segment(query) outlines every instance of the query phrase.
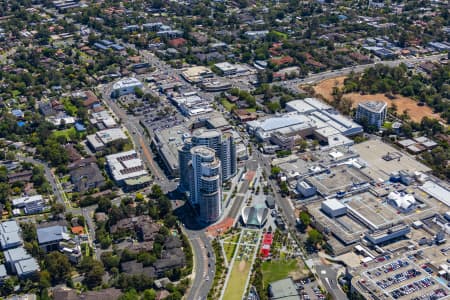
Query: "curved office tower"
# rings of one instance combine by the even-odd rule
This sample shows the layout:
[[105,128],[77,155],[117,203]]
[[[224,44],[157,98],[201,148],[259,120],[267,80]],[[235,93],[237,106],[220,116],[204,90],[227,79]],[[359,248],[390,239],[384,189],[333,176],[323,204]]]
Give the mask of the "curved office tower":
[[222,212],[222,194],[221,187],[222,183],[221,168],[221,163],[213,149],[203,146],[196,146],[190,150],[192,161],[191,167],[190,198],[191,202],[199,207],[200,219],[204,222],[209,223],[217,221],[220,217]]

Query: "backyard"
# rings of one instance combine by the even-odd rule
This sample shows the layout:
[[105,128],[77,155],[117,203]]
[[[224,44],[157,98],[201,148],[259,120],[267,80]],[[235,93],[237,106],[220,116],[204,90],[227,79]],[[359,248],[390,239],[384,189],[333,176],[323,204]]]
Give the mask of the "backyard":
[[65,137],[67,141],[71,141],[76,140],[78,135],[82,135],[81,136],[85,135],[85,133],[81,133],[81,134],[76,131],[75,127],[70,127],[70,128],[62,130],[55,131],[51,134],[56,138],[60,137],[58,136],[63,136]]
[[236,105],[230,102],[226,99],[222,99],[221,102],[221,103],[227,111],[232,111],[235,107],[236,109]]

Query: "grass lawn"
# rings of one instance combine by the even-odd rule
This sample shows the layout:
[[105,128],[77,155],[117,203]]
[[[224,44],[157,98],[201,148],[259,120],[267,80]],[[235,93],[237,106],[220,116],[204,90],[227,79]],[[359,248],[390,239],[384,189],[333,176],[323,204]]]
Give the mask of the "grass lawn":
[[255,112],[256,112],[256,108],[247,108],[246,111],[250,113]]
[[232,111],[236,106],[232,103],[225,99],[223,99],[222,98],[221,103],[227,111]]
[[392,129],[392,122],[387,121],[383,124],[383,128],[388,129]]
[[52,133],[55,137],[56,138],[60,136],[65,136],[67,140],[71,140],[70,136],[74,136],[76,135],[76,131],[75,127],[72,127],[68,129],[55,131]]
[[70,178],[70,175],[67,175],[65,176],[61,178],[60,177],[60,181],[61,183],[65,183],[69,182]]
[[77,114],[78,110],[78,108],[74,105],[72,103],[69,99],[66,98],[62,100],[62,102],[64,106],[64,108],[68,114],[73,116]]
[[262,263],[262,270],[264,285],[266,288],[270,282],[276,281],[287,277],[291,271],[295,271],[298,267],[297,260],[291,259],[292,260],[287,260],[267,261]]
[[270,32],[281,38],[282,39],[287,39],[288,37],[288,35],[284,33],[277,31],[273,30]]
[[231,260],[234,254],[237,244],[233,243],[229,243],[225,242],[224,245],[224,249],[226,256],[228,262],[231,262]]
[[224,295],[223,300],[233,300],[242,299],[244,292],[245,286],[250,270],[250,263],[246,261],[235,261]]

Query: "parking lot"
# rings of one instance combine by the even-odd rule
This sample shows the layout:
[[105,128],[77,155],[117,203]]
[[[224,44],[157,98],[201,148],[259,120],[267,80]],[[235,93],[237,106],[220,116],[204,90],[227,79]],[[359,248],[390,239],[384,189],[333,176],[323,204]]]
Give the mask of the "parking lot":
[[317,282],[313,280],[315,279],[313,278],[307,278],[296,282],[297,289],[302,300],[323,300],[326,298],[325,296],[319,288]]
[[393,298],[396,299],[406,296],[410,296],[409,298],[415,299],[421,297],[429,295],[424,299],[439,299],[445,297],[448,293],[441,287],[436,288],[437,282],[433,279],[428,277],[419,280],[407,285],[405,285],[395,290],[390,293]]
[[392,260],[390,256],[379,257],[375,260],[382,265],[370,269],[362,274],[368,281],[363,280],[362,283],[369,287],[377,287],[385,297],[396,299],[439,299],[448,295],[448,289],[431,275],[435,275],[431,267],[425,263],[418,265],[418,256],[410,255],[408,257]]

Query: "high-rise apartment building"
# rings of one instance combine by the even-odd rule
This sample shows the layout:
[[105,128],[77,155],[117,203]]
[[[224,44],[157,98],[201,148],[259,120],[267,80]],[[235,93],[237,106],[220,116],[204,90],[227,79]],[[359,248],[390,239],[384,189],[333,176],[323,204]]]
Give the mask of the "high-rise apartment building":
[[223,181],[227,181],[235,175],[237,171],[237,164],[236,147],[232,133],[223,133],[217,130],[206,130],[200,129],[193,132],[191,137],[184,138],[184,145],[179,150],[180,183],[179,187],[181,191],[186,191],[188,187],[187,183],[188,181],[186,170],[187,170],[188,164],[191,159],[189,150],[193,147],[198,146],[205,146],[214,150],[222,165],[222,173]]
[[234,142],[233,135],[227,132],[222,135],[221,143],[220,152],[218,156],[221,161],[222,165],[222,175],[224,182],[230,179],[236,174],[237,170],[236,146]]
[[[210,223],[213,218],[204,216],[214,215],[213,211],[216,211],[215,206],[210,204],[215,201],[211,200],[199,201],[198,192],[198,184],[196,184],[196,177],[194,160],[193,154],[193,150],[199,147],[209,149],[213,152],[215,159],[219,162],[220,174],[220,188],[223,181],[226,181],[232,178],[237,172],[237,165],[236,148],[232,133],[223,133],[217,130],[208,130],[200,129],[193,132],[192,136],[184,138],[184,144],[179,150],[179,163],[180,175],[179,190],[183,192],[189,192],[189,197],[191,204],[198,208],[200,213],[201,219]],[[221,200],[221,189],[219,190]]]
[[179,187],[178,187],[181,192],[184,192],[189,191],[189,181],[190,183],[189,174],[189,165],[192,157],[191,156],[192,141],[190,137],[184,139],[184,143],[182,147],[178,149],[179,169],[180,174]]
[[190,202],[193,204],[198,206],[200,219],[204,222],[209,223],[216,221],[220,218],[222,211],[222,192],[221,187],[222,183],[221,168],[221,163],[213,149],[203,146],[195,146],[190,151],[192,159],[189,167],[190,179]]
[[363,102],[358,104],[356,115],[356,120],[361,121],[366,120],[368,124],[374,126],[378,129],[382,127],[387,113],[387,104],[382,101],[369,101]]

